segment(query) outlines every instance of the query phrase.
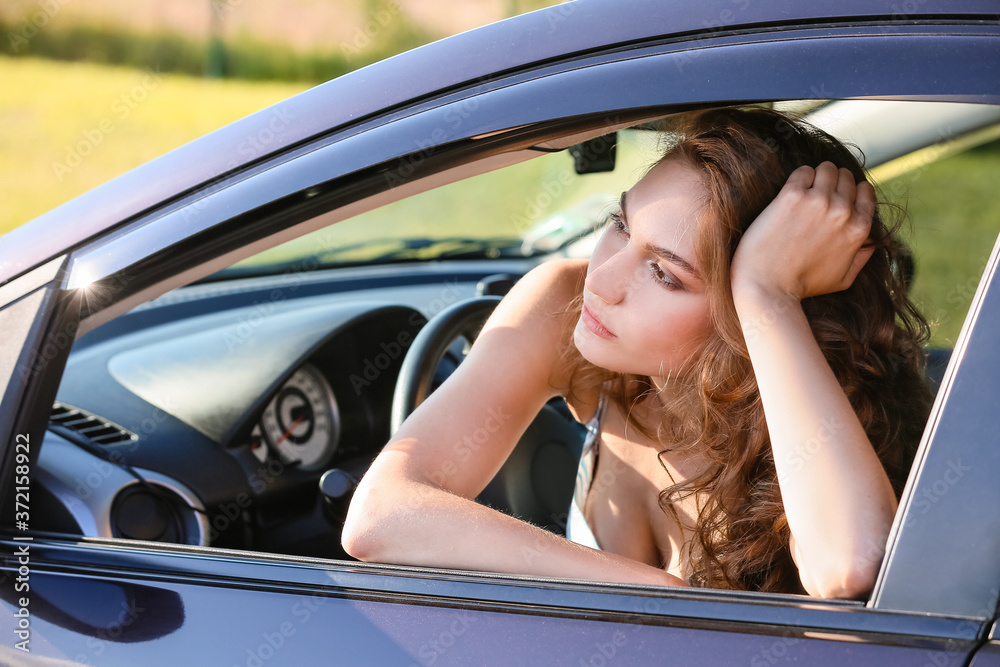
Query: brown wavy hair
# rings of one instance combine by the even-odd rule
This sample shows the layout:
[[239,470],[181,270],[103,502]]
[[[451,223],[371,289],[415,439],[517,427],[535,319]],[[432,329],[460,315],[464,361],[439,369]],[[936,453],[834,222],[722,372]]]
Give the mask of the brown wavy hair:
[[[613,379],[612,397],[632,426],[648,436],[658,437],[665,453],[681,450],[701,452],[709,462],[702,473],[661,490],[658,504],[691,535],[687,542],[693,569],[690,584],[710,587],[794,593],[804,593],[789,548],[790,533],[780,495],[762,404],[731,292],[730,264],[744,231],[777,194],[793,170],[802,165],[816,166],[825,160],[850,170],[858,182],[867,178],[861,161],[839,140],[793,116],[760,107],[700,110],[673,118],[666,128],[675,139],[660,160],[682,159],[701,173],[712,215],[703,215],[695,255],[705,275],[714,333],[691,364],[658,395],[664,406],[657,423],[639,423],[632,407],[657,395],[649,378],[601,372],[570,349],[573,391]],[[848,290],[804,299],[801,304],[820,348],[858,416],[899,498],[929,411],[930,395],[923,373],[928,326],[907,296],[904,272],[906,249],[896,236],[903,219],[902,210],[880,201],[873,219],[870,241],[876,250]],[[692,495],[699,499],[696,525],[683,526],[673,503]]]

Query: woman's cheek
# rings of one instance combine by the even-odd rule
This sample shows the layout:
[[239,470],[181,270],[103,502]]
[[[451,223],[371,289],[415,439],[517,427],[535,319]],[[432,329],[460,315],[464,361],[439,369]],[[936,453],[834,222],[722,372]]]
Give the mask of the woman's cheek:
[[683,301],[674,309],[658,309],[650,314],[643,331],[647,333],[639,343],[651,351],[656,350],[656,356],[665,361],[677,361],[682,358],[688,358],[701,344],[711,329],[707,300],[697,297],[693,293],[682,296]]

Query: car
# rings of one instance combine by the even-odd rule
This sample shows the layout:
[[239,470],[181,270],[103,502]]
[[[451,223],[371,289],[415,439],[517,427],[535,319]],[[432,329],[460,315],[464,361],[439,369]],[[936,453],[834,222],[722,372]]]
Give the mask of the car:
[[[1000,7],[986,0],[847,0],[836,4],[727,0],[699,2],[575,0],[450,37],[327,82],[170,152],[24,225],[0,238],[0,376],[5,384],[0,410],[2,663],[16,665],[514,664],[579,665],[641,664],[1000,665],[997,604],[1000,593],[1000,423],[995,398],[1000,392],[1000,281],[994,168],[1000,116]],[[975,201],[956,192],[914,245],[916,289],[938,290],[930,315],[940,326],[928,354],[936,398],[898,511],[876,587],[868,600],[823,600],[793,595],[629,585],[356,562],[340,548],[340,529],[353,486],[408,410],[459,364],[478,323],[513,282],[537,264],[558,257],[586,257],[607,207],[655,155],[664,118],[693,108],[764,103],[793,109],[864,150],[874,174],[895,195],[892,177],[908,172],[914,206],[938,178],[934,162],[966,154],[983,191]],[[582,433],[557,402],[540,414],[482,500],[559,532]]]

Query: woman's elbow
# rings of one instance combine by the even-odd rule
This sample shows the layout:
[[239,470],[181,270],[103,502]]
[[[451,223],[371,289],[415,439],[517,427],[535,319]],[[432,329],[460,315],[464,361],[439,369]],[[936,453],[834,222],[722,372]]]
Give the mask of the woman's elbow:
[[384,547],[385,541],[381,534],[380,526],[384,523],[376,492],[372,493],[363,484],[357,490],[350,504],[341,535],[341,546],[348,555],[361,561],[372,562],[384,561]]
[[362,522],[352,521],[349,517],[344,526],[341,536],[341,545],[344,551],[350,556],[361,561],[373,561],[378,559],[375,555],[375,546],[369,534],[359,524]]
[[879,569],[878,563],[848,563],[847,566],[829,568],[824,572],[802,577],[803,586],[809,594],[815,597],[833,599],[850,599],[857,600],[866,599],[873,589]]

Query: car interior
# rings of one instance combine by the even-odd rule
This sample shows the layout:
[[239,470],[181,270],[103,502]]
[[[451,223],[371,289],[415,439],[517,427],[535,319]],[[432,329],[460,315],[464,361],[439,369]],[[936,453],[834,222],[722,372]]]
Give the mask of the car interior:
[[[647,121],[557,136],[495,169],[491,158],[413,185],[414,193],[246,257],[206,277],[167,291],[93,327],[82,327],[64,371],[37,465],[35,529],[62,536],[196,545],[268,553],[349,560],[340,545],[340,531],[353,488],[405,415],[456,368],[497,300],[531,267],[555,257],[587,257],[621,193],[638,179],[670,138],[657,122]],[[775,103],[860,147],[885,200],[908,210],[904,241],[912,249],[911,294],[931,325],[927,373],[932,390],[939,386],[997,235],[1000,208],[994,189],[1000,161],[1000,106],[844,100]],[[479,501],[562,534],[584,433],[560,399],[545,406]],[[93,294],[93,299],[114,302],[114,294]]]

